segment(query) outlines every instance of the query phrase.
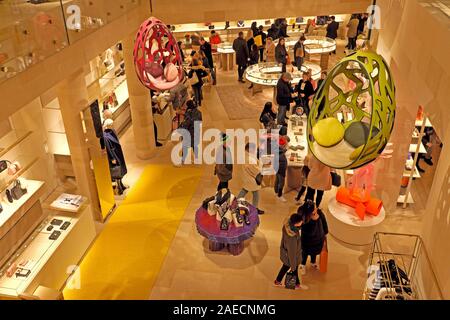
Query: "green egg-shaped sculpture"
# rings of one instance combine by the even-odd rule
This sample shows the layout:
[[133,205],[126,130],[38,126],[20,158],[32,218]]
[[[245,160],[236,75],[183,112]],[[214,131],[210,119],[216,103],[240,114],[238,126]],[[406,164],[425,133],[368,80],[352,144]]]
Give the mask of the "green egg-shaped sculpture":
[[[308,142],[310,150],[319,161],[332,168],[339,169],[355,169],[363,166],[373,161],[382,153],[388,142],[394,126],[396,108],[395,85],[390,69],[382,56],[370,51],[358,51],[341,60],[332,70],[317,92],[308,119]],[[342,127],[336,125],[336,120],[340,122]],[[334,134],[335,139],[331,138]]]

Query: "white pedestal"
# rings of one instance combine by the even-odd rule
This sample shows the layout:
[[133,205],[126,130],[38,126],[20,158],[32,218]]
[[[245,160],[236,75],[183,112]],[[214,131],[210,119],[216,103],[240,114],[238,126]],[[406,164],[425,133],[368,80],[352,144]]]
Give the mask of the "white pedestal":
[[384,221],[386,216],[384,208],[383,208],[378,216],[366,215],[365,220],[361,220],[356,214],[353,208],[339,203],[334,197],[328,204],[329,214],[328,217],[328,222],[330,233],[337,239],[349,244],[361,246],[364,246],[372,244],[374,235],[383,221]]

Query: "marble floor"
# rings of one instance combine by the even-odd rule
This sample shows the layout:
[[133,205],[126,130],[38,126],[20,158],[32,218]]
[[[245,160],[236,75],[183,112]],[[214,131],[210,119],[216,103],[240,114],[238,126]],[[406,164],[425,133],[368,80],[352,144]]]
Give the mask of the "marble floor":
[[[278,202],[271,189],[264,189],[261,194],[261,208],[267,212],[261,219],[261,224],[254,238],[245,243],[245,249],[241,256],[234,257],[224,252],[213,253],[208,250],[208,245],[204,238],[197,233],[194,221],[195,212],[204,199],[214,194],[217,183],[212,166],[202,165],[203,176],[195,194],[187,209],[148,299],[255,299],[259,300],[270,299],[361,299],[365,283],[370,246],[364,247],[350,246],[329,236],[329,262],[328,271],[325,275],[309,269],[303,279],[309,290],[292,291],[274,287],[273,282],[281,265],[279,258],[279,247],[281,236],[281,230],[284,220],[297,209],[293,192],[286,195],[287,203]],[[203,125],[206,129],[213,127],[222,130],[229,128],[258,128],[259,113],[251,120],[229,120],[215,87],[204,87]],[[164,147],[160,148],[154,158],[148,161],[141,161],[134,156],[133,133],[130,129],[122,138],[129,169],[125,182],[131,186],[138,179],[144,167],[150,163],[169,163],[173,142],[166,142]],[[386,220],[380,227],[380,231],[418,234],[421,230],[422,217],[409,209],[399,209],[394,212],[388,212]],[[218,72],[218,86],[237,85],[237,75],[233,72]],[[236,175],[229,185],[233,193],[238,193],[240,189],[240,176]],[[326,203],[335,193],[335,189],[326,194],[322,208],[327,212]],[[263,94],[271,100],[272,90],[268,89]],[[343,55],[342,42],[337,54]],[[240,84],[247,88],[249,84]],[[336,61],[337,57],[333,57],[332,61]]]

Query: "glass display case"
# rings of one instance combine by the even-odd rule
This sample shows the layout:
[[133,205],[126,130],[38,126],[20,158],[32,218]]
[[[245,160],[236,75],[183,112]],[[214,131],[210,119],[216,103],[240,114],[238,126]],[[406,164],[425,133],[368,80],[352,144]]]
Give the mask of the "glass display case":
[[233,49],[233,47],[232,43],[228,42],[226,42],[219,44],[217,47],[217,52],[220,54],[231,54],[235,52]]
[[336,50],[336,41],[330,38],[325,37],[321,36],[308,36],[304,43],[305,47],[305,51],[309,54],[327,54]]
[[[266,86],[276,87],[277,83],[281,76],[282,72],[282,67],[280,64],[273,62],[267,62],[265,63],[261,63],[254,65],[248,67],[246,71],[246,76],[247,80],[253,83],[261,85]],[[295,67],[291,73],[293,80],[290,82],[293,84],[297,84],[301,80],[303,72],[306,72],[310,69],[312,69],[312,76],[314,80],[318,80],[320,78],[321,70],[320,66],[310,62],[305,62],[302,67],[302,71],[297,69]]]

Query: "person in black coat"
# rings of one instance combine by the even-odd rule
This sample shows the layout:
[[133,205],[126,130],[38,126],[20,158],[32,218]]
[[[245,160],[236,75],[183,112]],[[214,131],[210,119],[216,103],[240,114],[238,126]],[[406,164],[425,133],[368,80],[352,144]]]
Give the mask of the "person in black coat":
[[201,65],[198,60],[194,58],[192,61],[191,69],[188,74],[188,78],[192,80],[194,73],[195,73],[199,81],[195,84],[191,86],[194,92],[195,102],[196,100],[197,105],[201,107],[202,101],[202,89],[204,82],[203,83],[203,78],[207,76],[206,68]]
[[262,47],[260,47],[260,61],[263,62],[264,60],[264,52],[267,40],[267,35],[264,31],[264,27],[262,25],[260,26],[259,27],[259,34],[261,37],[262,43]]
[[274,41],[275,40],[279,38],[279,31],[276,27],[275,24],[272,24],[270,28],[269,27],[267,37],[271,37]]
[[282,65],[282,71],[283,73],[286,72],[286,66],[288,62],[288,53],[285,46],[285,39],[280,37],[279,42],[275,49],[275,56],[276,62]]
[[308,200],[298,209],[298,213],[304,216],[304,223],[302,226],[302,261],[300,269],[302,275],[306,275],[306,264],[309,256],[311,259],[311,265],[316,269],[320,269],[316,261],[317,256],[321,254],[323,248],[325,243],[326,237],[329,231],[325,215],[321,210],[317,208],[313,201]]
[[[250,53],[250,58],[249,65],[253,65],[258,64],[259,60],[259,49],[257,45],[255,44],[253,44],[252,49]],[[249,88],[250,89],[254,88],[253,87],[253,83],[252,83]]]
[[211,44],[208,42],[202,37],[200,40],[201,47],[200,45],[201,52],[202,50],[208,60],[209,68],[210,68],[211,76],[213,80],[213,85],[216,85],[216,75],[215,70]]
[[118,137],[113,127],[113,121],[110,119],[106,119],[104,125],[104,129],[103,136],[101,140],[101,144],[102,148],[106,149],[112,181],[116,181],[119,195],[123,194],[123,193],[126,188],[121,179],[127,174],[127,168],[122,148]]
[[239,37],[233,41],[233,49],[236,53],[236,63],[238,66],[238,74],[239,78],[238,81],[244,83],[246,82],[243,79],[244,73],[248,63],[249,57],[249,51],[248,49],[246,40],[244,38],[244,34],[243,32],[239,32]]
[[276,155],[275,160],[278,164],[276,176],[274,189],[276,194],[278,198],[281,202],[287,202],[287,200],[283,197],[283,193],[285,182],[287,170],[288,163],[286,155],[288,144],[287,140],[284,138],[279,138],[279,149],[278,160]]
[[[331,16],[331,22],[328,24],[327,29],[326,37],[330,38],[334,40],[338,37],[339,24],[336,20],[335,16]],[[336,54],[336,50],[332,53]]]
[[286,125],[286,112],[290,109],[290,105],[293,101],[292,95],[293,91],[290,82],[292,79],[292,75],[289,73],[283,73],[280,79],[277,84],[277,94],[276,101],[277,99],[278,108],[277,125]]
[[259,121],[263,124],[264,128],[273,128],[276,122],[277,115],[273,110],[273,106],[272,102],[267,102],[265,105],[260,117]]
[[316,93],[312,84],[309,80],[309,74],[306,72],[304,72],[301,79],[296,88],[296,92],[298,93],[298,97],[301,101],[301,105],[304,109],[306,114],[309,114],[309,101],[311,97]]

